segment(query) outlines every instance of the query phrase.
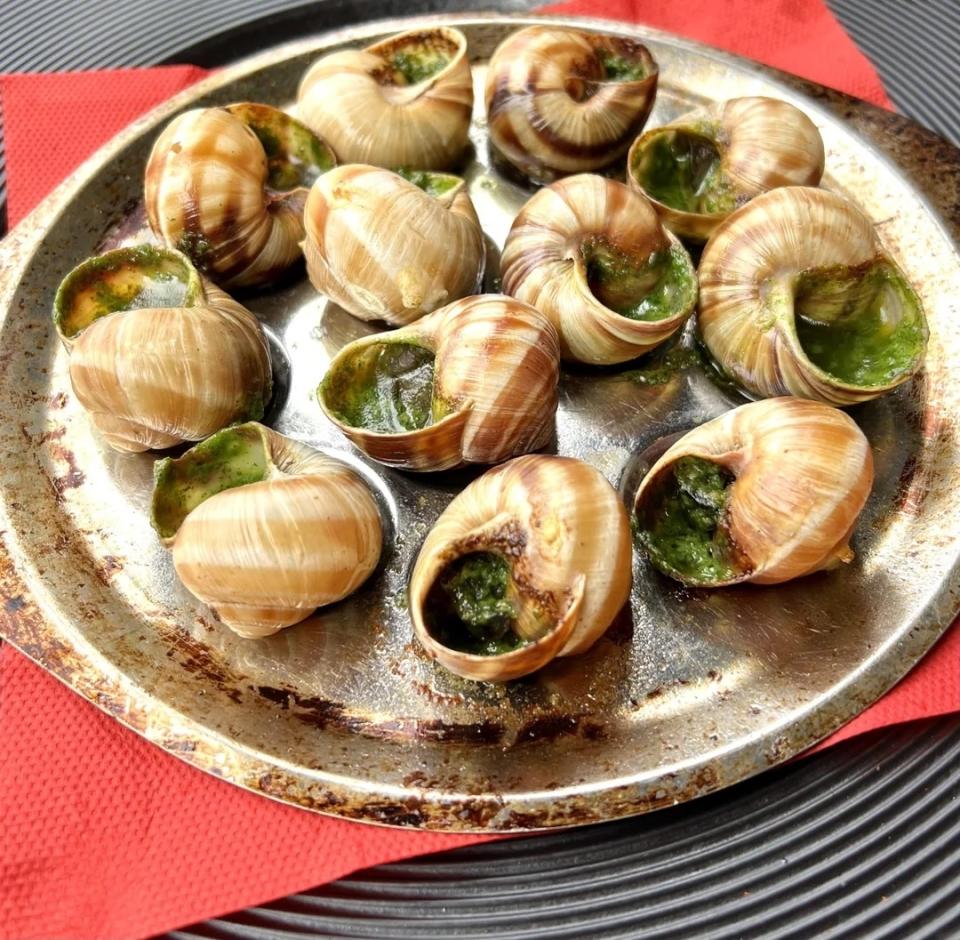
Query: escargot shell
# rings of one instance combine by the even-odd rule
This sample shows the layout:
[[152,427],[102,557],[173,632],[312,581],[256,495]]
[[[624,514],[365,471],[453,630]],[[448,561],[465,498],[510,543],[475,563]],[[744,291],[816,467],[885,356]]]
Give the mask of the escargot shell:
[[158,463],[152,507],[153,526],[172,549],[174,567],[183,585],[242,637],[264,637],[305,619],[318,607],[333,603],[353,593],[375,569],[382,546],[382,526],[378,508],[365,483],[346,465],[254,422],[223,430],[175,459],[168,458]]
[[225,108],[196,109],[175,117],[157,139],[147,164],[145,179],[145,203],[151,229],[170,246],[185,252],[197,266],[224,287],[262,286],[273,282],[301,257],[300,243],[304,236],[302,213],[307,190],[316,178],[336,163],[329,148],[301,123],[272,107],[242,102]]
[[501,295],[481,295],[461,299],[403,329],[364,337],[346,345],[332,361],[317,394],[325,413],[355,445],[380,463],[411,470],[442,470],[468,463],[494,463],[543,447],[551,437],[558,400],[559,342],[555,329],[544,315],[529,305]]
[[599,176],[583,174],[561,180],[537,192],[520,211],[507,237],[501,261],[504,292],[537,307],[550,318],[560,335],[563,358],[593,364],[613,364],[635,358],[671,337],[693,312],[697,294],[695,269],[685,249],[661,224],[650,202],[621,183]]
[[790,394],[843,406],[874,398],[904,382],[921,366],[927,337],[926,322],[920,301],[901,271],[885,251],[869,219],[844,197],[819,189],[786,186],[758,197],[724,221],[706,245],[699,268],[700,288],[698,328],[705,345],[722,370],[754,397]]
[[342,163],[370,163],[387,168],[444,169],[456,162],[466,147],[473,102],[473,89],[465,36],[456,29],[442,27],[407,31],[361,50],[345,50],[324,56],[311,67],[302,80],[298,94],[298,111],[307,125],[329,142]]
[[321,177],[310,192],[305,209],[306,239],[304,245],[308,273],[314,286],[352,314],[366,320],[381,320],[394,325],[404,325],[443,305],[477,290],[483,277],[485,248],[480,222],[461,178],[433,173],[409,173],[413,181],[390,171],[367,165],[345,165]]
[[[470,484],[450,504],[426,537],[408,585],[410,610],[417,638],[430,656],[455,673],[470,679],[504,681],[534,672],[556,657],[584,653],[604,633],[628,598],[632,578],[630,532],[626,511],[617,493],[597,470],[573,458],[536,455],[518,458],[488,472]],[[499,565],[504,574],[498,617],[509,618],[510,649],[477,652],[483,638],[462,633],[443,601],[444,579],[456,563],[472,555]]]
[[231,423],[261,417],[270,398],[272,373],[267,343],[256,317],[221,290],[201,278],[185,256],[177,252],[145,246],[115,250],[84,262],[65,278],[55,298],[55,323],[70,352],[69,373],[74,392],[109,445],[125,452],[168,448],[186,441],[197,441]]
[[[762,584],[779,583],[852,560],[849,540],[873,484],[873,456],[867,439],[849,415],[828,405],[786,396],[743,405],[685,434],[656,461],[639,486],[634,502],[640,539],[660,570],[687,584],[712,587],[746,581]],[[702,536],[699,546],[687,547],[680,541],[697,528],[704,533],[703,513],[714,513],[716,532]],[[711,468],[719,468],[731,478],[721,499],[716,477],[709,487]],[[694,525],[689,531],[676,530],[677,515],[689,512]],[[668,504],[672,487],[683,491],[677,498],[685,502]],[[707,467],[689,463],[691,458],[706,462]]]
[[825,158],[823,141],[815,124],[801,110],[782,100],[765,97],[744,97],[716,103],[642,134],[631,147],[627,162],[629,184],[652,200],[667,227],[680,236],[701,241],[706,239],[729,213],[761,193],[783,186],[817,186],[823,173]]
[[506,38],[490,58],[485,95],[490,140],[501,154],[520,171],[537,180],[549,180],[559,174],[578,173],[605,167],[623,155],[646,121],[655,99],[659,69],[646,47],[633,40],[563,27],[542,25],[524,28]]

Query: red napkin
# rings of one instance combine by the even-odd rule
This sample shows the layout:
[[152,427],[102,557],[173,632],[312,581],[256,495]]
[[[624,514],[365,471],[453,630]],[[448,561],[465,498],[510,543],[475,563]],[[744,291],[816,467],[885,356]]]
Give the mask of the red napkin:
[[[120,938],[143,937],[321,884],[366,866],[478,841],[474,837],[395,831],[338,821],[268,801],[206,775],[170,757],[120,726],[4,644],[0,648],[0,938]],[[129,121],[205,74],[199,68],[177,67],[63,75],[24,75],[0,77],[0,96],[5,116],[10,220],[12,225],[85,157]],[[578,3],[576,11],[636,20],[699,38],[881,103],[887,100],[872,69],[819,1],[769,0],[707,4],[700,0],[672,0],[672,4],[621,0],[611,4]],[[960,631],[954,629],[908,678],[880,702],[828,740],[827,744],[888,724],[960,710]]]

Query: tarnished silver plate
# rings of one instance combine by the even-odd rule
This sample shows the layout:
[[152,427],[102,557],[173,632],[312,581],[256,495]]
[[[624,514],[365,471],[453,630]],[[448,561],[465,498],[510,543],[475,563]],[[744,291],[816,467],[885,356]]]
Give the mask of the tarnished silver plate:
[[[907,121],[745,61],[652,31],[596,21],[583,24],[645,39],[661,65],[661,87],[651,126],[705,101],[749,94],[781,96],[806,110],[822,130],[828,153],[826,186],[851,196],[875,220],[887,245],[923,296],[933,330],[925,372],[897,393],[851,411],[876,449],[877,484],[853,541],[858,557],[852,567],[776,587],[686,592],[637,561],[631,605],[591,652],[507,685],[462,681],[426,659],[414,642],[402,594],[419,542],[448,501],[475,473],[410,476],[371,464],[353,450],[323,416],[312,394],[335,350],[369,328],[315,295],[304,278],[282,289],[245,298],[277,338],[277,366],[289,368],[286,399],[271,417],[276,428],[346,458],[372,482],[389,522],[388,547],[377,575],[354,597],[267,641],[237,639],[181,588],[146,518],[153,457],[116,455],[101,444],[72,394],[49,310],[62,274],[105,242],[135,232],[145,157],[161,125],[186,107],[248,99],[288,106],[301,74],[320,52],[369,41],[424,20],[372,24],[286,46],[218,73],[154,111],[95,155],[0,246],[0,439],[2,630],[8,640],[86,697],[166,750],[237,785],[307,808],[361,820],[453,830],[534,829],[608,819],[669,805],[742,779],[800,752],[884,693],[930,646],[956,613],[960,515],[955,429],[960,418],[960,265],[952,239],[956,219],[942,223],[928,200],[955,209],[960,153]],[[589,460],[626,493],[637,482],[639,453],[658,437],[701,423],[742,401],[696,366],[665,373],[656,356],[616,370],[569,369],[564,373],[555,451]],[[478,106],[467,178],[487,235],[499,247],[528,191],[491,170],[482,112],[483,63],[500,40],[531,17],[443,17],[466,32],[475,64]]]

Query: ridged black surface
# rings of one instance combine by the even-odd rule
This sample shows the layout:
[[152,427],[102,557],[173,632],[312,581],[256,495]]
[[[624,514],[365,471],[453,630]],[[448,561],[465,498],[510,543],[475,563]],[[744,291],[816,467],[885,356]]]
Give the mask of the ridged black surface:
[[[237,938],[263,940],[298,937],[429,938],[719,938],[960,938],[960,719],[943,719],[884,731],[828,750],[701,800],[639,818],[584,829],[489,844],[366,871],[326,887],[170,934],[169,938]],[[179,61],[215,66],[277,42],[366,19],[440,9],[524,9],[533,5],[521,0],[430,0],[404,4],[400,0],[330,1],[303,5],[281,0],[169,0],[149,5],[120,0],[0,2],[0,71],[103,67]],[[895,0],[832,0],[831,7],[879,70],[897,108],[958,143],[960,139],[960,3],[955,0],[906,4]]]

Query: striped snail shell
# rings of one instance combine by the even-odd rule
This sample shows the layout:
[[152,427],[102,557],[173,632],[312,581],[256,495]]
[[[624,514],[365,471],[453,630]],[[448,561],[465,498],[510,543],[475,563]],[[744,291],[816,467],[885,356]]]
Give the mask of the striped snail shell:
[[605,631],[628,599],[632,577],[630,531],[627,514],[618,493],[596,469],[573,458],[535,455],[516,458],[474,480],[450,503],[426,538],[416,562],[409,585],[409,603],[416,636],[428,654],[450,670],[469,679],[503,681],[531,673],[558,656],[574,655],[588,650]]
[[680,329],[692,312],[697,298],[696,272],[688,254],[676,238],[664,228],[649,201],[619,182],[595,175],[584,174],[562,179],[536,193],[521,209],[506,240],[501,261],[504,292],[538,308],[550,318],[560,334],[563,359],[595,364],[612,364],[632,359],[659,345]]
[[400,330],[365,336],[345,346],[331,363],[317,393],[324,412],[356,446],[377,461],[395,467],[420,471],[442,470],[470,463],[495,463],[543,447],[552,435],[558,399],[559,343],[555,329],[542,312],[504,295],[480,295],[461,299]]
[[702,340],[719,367],[754,398],[791,394],[842,407],[877,397],[904,382],[921,367],[928,333],[921,302],[901,271],[883,247],[870,220],[846,198],[821,189],[787,186],[759,196],[721,223],[705,248],[699,265],[700,303],[697,323]]
[[783,186],[818,186],[824,170],[825,157],[823,141],[815,124],[804,112],[783,100],[766,97],[745,97],[722,101],[694,111],[663,126],[646,131],[632,145],[627,159],[628,183],[653,201],[665,224],[675,235],[700,241],[704,241],[731,212],[759,194]]
[[851,561],[854,555],[848,543],[873,484],[873,456],[868,440],[846,413],[821,403],[788,397],[745,404],[686,433],[663,454],[643,479],[635,498],[638,539],[655,567],[690,586],[715,587],[742,582],[775,584]]
[[376,567],[382,547],[382,526],[378,508],[365,483],[346,465],[254,422],[222,430],[177,458],[167,458],[156,465],[151,521],[164,543],[172,548],[174,568],[185,587],[242,637],[265,637],[308,617],[317,608],[339,601],[355,591]]
[[490,140],[507,161],[535,180],[546,181],[563,174],[586,172],[607,166],[622,156],[644,125],[655,100],[659,68],[645,46],[634,40],[564,27],[543,25],[526,27],[507,37],[493,53],[487,75],[485,96]]
[[180,115],[170,122],[155,143],[146,167],[145,200],[150,227],[168,246],[184,251],[200,269],[226,288],[270,285],[301,257],[300,243],[304,236],[302,216],[307,190],[316,178],[336,164],[332,151],[304,125],[277,109],[260,104],[240,103],[221,108],[195,109]]
[[330,143],[342,163],[366,163],[388,168],[446,169],[458,160],[466,147],[473,102],[473,88],[465,35],[456,29],[440,27],[404,32],[360,50],[346,50],[325,55],[312,66],[302,80],[298,94],[298,110],[305,123]]
[[314,286],[350,313],[365,320],[381,320],[394,325],[404,325],[453,300],[475,292],[482,281],[485,259],[485,244],[477,215],[461,177],[414,170],[403,175],[369,165],[349,164],[336,169],[317,180],[308,197],[304,215],[306,234],[304,245],[308,274]]
[[66,276],[55,297],[54,316],[58,333],[70,352],[69,372],[75,395],[107,442],[116,449],[133,452],[171,447],[183,442],[200,440],[232,422],[261,418],[271,395],[272,375],[268,347],[257,318],[221,290],[203,279],[182,253],[150,246],[117,249],[85,261]]

